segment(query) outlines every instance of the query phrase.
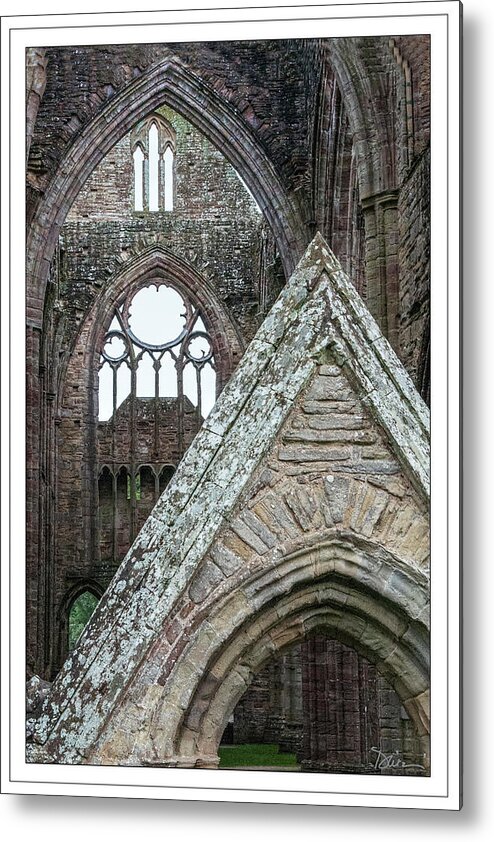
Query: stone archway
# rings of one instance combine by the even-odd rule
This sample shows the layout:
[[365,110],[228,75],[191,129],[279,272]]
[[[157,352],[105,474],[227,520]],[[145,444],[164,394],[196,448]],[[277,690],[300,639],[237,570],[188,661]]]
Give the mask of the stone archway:
[[[98,420],[98,368],[102,345],[121,295],[132,295],[151,283],[171,285],[197,306],[203,316],[214,346],[214,356],[217,361],[216,378],[217,394],[221,391],[242,356],[243,342],[235,324],[209,283],[193,266],[164,247],[155,244],[128,258],[108,281],[82,323],[73,348],[60,372],[60,388],[56,409],[59,419],[56,431],[59,462],[57,495],[55,499],[57,510],[65,515],[53,539],[55,568],[61,572],[66,556],[79,559],[79,567],[87,576],[98,577],[105,587],[132,541],[122,536],[115,525],[105,531],[115,533],[113,553],[108,559],[101,551],[100,471],[112,464],[105,454],[100,460],[101,448]],[[111,471],[110,492],[114,484],[115,508],[114,520],[123,522],[122,503],[126,506],[127,454],[119,453]],[[175,469],[182,454],[180,448],[184,450],[199,427],[191,414],[175,459],[168,450],[161,453],[156,471],[155,496],[157,500],[165,484],[163,470],[167,462]],[[80,469],[75,476],[71,465],[73,452],[81,453]],[[136,469],[150,460],[140,451],[135,455]],[[135,532],[142,524],[142,516],[136,511]],[[50,632],[56,640],[60,634],[54,626]],[[60,667],[64,659],[58,656],[56,666]],[[66,656],[66,648],[58,647],[61,654]]]
[[[218,371],[218,392],[224,386],[241,357],[244,350],[244,342],[236,325],[227,310],[222,304],[212,286],[203,275],[192,265],[169,249],[159,244],[152,244],[123,262],[106,285],[81,329],[78,342],[83,344],[90,355],[95,353],[94,348],[99,347],[106,331],[116,301],[126,292],[131,289],[137,290],[151,283],[158,282],[168,283],[174,286],[182,295],[191,297],[196,301],[209,325],[215,341],[215,352],[218,359],[222,361]],[[86,364],[91,365],[93,361],[89,355]],[[89,327],[90,333],[85,339]]]
[[99,582],[93,579],[81,578],[81,580],[68,589],[64,596],[57,613],[58,628],[57,633],[57,646],[55,655],[57,668],[63,663],[69,651],[69,635],[70,613],[74,605],[80,597],[85,594],[89,594],[96,600],[96,604],[101,599],[104,590]]
[[255,674],[250,685],[232,712],[218,749],[220,760],[219,768],[241,768],[247,764],[261,769],[265,767],[331,773],[424,775],[424,764],[420,738],[397,693],[376,666],[354,648],[338,639],[333,630],[322,625],[310,630],[302,641],[290,645],[268,659]]
[[[46,755],[67,761],[125,765],[216,765],[217,747],[226,719],[258,663],[322,623],[381,667],[422,733],[428,729],[429,598],[428,471],[427,412],[324,244],[317,237],[256,337],[180,465],[169,488],[150,515],[93,618],[89,632],[59,675],[47,715],[34,736]],[[322,426],[322,441],[311,425],[315,408]],[[333,444],[334,420],[347,425]],[[392,427],[386,414],[392,395],[394,411]],[[339,341],[337,329],[345,330],[346,355]],[[360,367],[365,358],[367,374],[362,384]],[[341,438],[356,447],[341,447]],[[68,745],[66,734],[78,734]]]
[[45,287],[50,263],[63,222],[82,185],[105,155],[137,122],[161,105],[167,104],[203,132],[235,168],[257,201],[272,230],[278,246],[286,275],[290,274],[306,245],[305,230],[295,201],[288,196],[279,177],[260,143],[245,122],[220,96],[172,56],[152,66],[139,77],[126,85],[91,122],[71,145],[38,209],[30,231],[27,247],[27,276],[30,280],[32,321],[41,326]]
[[[231,712],[252,681],[252,677],[271,656],[300,641],[316,630],[323,629],[373,662],[397,692],[423,741],[424,754],[428,754],[428,676],[427,581],[379,546],[365,546],[349,535],[339,536],[285,558],[236,585],[217,602],[187,610],[185,597],[177,607],[176,615],[188,613],[188,630],[185,639],[177,642],[167,670],[158,641],[146,665],[146,675],[162,673],[158,685],[146,688],[143,675],[100,737],[90,762],[217,768],[218,745]],[[129,711],[146,708],[145,697],[152,691],[145,721],[135,722],[135,732],[129,731]],[[389,577],[394,575],[393,589],[389,588]]]

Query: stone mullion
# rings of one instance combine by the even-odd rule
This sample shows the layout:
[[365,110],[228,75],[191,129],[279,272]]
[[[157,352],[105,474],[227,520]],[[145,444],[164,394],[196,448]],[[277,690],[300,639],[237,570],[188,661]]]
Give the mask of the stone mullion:
[[101,561],[99,536],[98,477],[98,450],[97,437],[98,419],[95,409],[98,405],[96,390],[98,386],[98,379],[96,370],[94,366],[90,368],[86,384],[88,391],[88,403],[87,408],[89,412],[88,423],[85,432],[84,453],[84,475],[82,485],[82,493],[85,498],[87,508],[84,512],[85,521],[83,534],[85,544],[87,548],[84,559],[85,567],[85,575],[89,575],[92,569]]
[[184,449],[184,438],[183,423],[184,405],[183,382],[183,358],[181,353],[176,362],[177,376],[177,444],[179,461],[182,456]]
[[158,195],[158,211],[164,210],[165,196],[165,173],[163,152],[161,148],[161,138],[159,134],[158,159],[158,189],[157,193]]
[[112,560],[115,565],[118,561],[118,548],[117,525],[117,473],[116,432],[117,387],[117,368],[112,365],[113,381],[113,401],[112,424],[112,491],[113,527],[113,539]]
[[155,372],[155,381],[154,410],[154,460],[157,461],[159,457],[159,382],[160,360],[153,359],[153,365]]
[[135,457],[136,435],[136,391],[137,369],[136,364],[134,360],[131,369],[130,409],[130,471],[130,544],[132,544],[136,534],[136,493],[135,472],[136,468]]
[[202,405],[201,407],[202,402],[201,383],[201,370],[198,366],[194,366],[195,367],[197,390],[197,413],[199,423],[202,416]]
[[149,211],[149,163],[148,152],[146,151],[143,161],[142,173],[143,181],[143,211]]
[[118,515],[117,508],[117,494],[118,490],[117,486],[118,482],[117,475],[114,468],[112,475],[112,541],[113,545],[112,550],[112,560],[115,565],[118,563],[118,547],[117,524],[117,519]]

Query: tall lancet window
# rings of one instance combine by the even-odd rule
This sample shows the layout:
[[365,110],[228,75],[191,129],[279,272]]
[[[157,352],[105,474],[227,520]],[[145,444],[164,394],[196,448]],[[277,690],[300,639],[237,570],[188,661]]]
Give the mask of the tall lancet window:
[[174,182],[175,132],[171,125],[160,114],[152,114],[132,129],[130,141],[134,165],[134,210],[138,212],[147,211],[151,212],[166,211],[172,211],[174,206]]
[[167,145],[164,154],[164,211],[173,211],[174,178],[174,154],[170,145]]
[[149,176],[149,211],[159,211],[159,206],[160,181],[159,176],[160,165],[158,146],[158,131],[156,123],[152,122],[149,131],[149,154],[148,158]]
[[134,165],[134,207],[135,211],[143,211],[144,207],[144,154],[140,145],[137,145],[133,153]]

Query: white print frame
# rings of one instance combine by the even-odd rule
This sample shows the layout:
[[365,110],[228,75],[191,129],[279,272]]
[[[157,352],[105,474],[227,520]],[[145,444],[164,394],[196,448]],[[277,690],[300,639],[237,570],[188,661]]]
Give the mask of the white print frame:
[[[432,227],[431,258],[431,360],[432,575],[431,692],[432,703],[431,776],[418,778],[212,770],[103,767],[25,764],[24,755],[24,674],[25,514],[22,506],[10,507],[9,495],[3,494],[2,565],[2,792],[14,793],[83,795],[87,796],[357,806],[378,806],[453,810],[461,808],[460,727],[460,369],[460,118],[461,4],[454,1],[263,6],[250,0],[248,7],[173,11],[11,16],[2,18],[2,280],[2,369],[3,399],[2,488],[14,490],[16,500],[25,500],[25,478],[18,473],[25,454],[25,412],[24,375],[25,272],[24,134],[25,49],[30,46],[85,45],[196,40],[200,21],[201,40],[227,40],[429,34],[431,38],[431,205]],[[188,6],[182,0],[173,7]]]

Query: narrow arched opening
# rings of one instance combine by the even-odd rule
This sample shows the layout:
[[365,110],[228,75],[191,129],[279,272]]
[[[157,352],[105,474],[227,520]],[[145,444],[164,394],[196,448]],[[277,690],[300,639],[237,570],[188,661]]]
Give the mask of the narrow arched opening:
[[78,640],[91,617],[98,603],[98,599],[94,593],[89,590],[85,590],[74,599],[70,606],[68,614],[68,640],[67,647],[69,652],[74,648]]

